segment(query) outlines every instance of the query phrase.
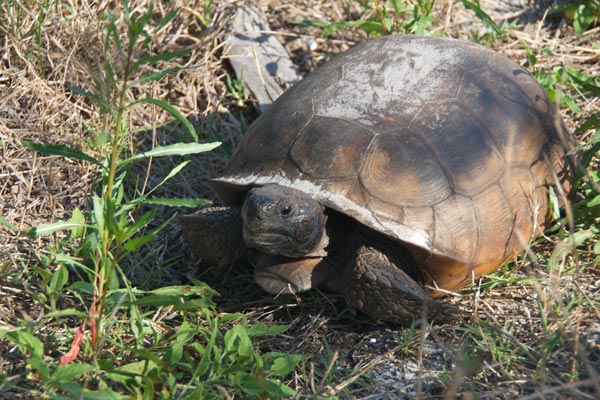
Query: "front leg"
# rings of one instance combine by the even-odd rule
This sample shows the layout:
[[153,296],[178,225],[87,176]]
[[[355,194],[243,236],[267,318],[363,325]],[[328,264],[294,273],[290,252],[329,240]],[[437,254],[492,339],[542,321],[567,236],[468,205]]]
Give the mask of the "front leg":
[[334,273],[332,267],[328,262],[326,258],[313,257],[295,258],[291,258],[280,256],[275,256],[257,252],[252,252],[249,257],[254,266],[254,280],[262,289],[271,294],[290,293],[297,293],[304,292],[316,287],[323,288],[328,286]]
[[413,271],[416,267],[415,262],[407,251],[402,252],[397,250],[384,252],[378,246],[361,245],[355,251],[353,258],[342,274],[341,283],[342,290],[348,304],[353,307],[376,319],[406,325],[417,319],[434,320],[438,322],[453,319],[455,308],[445,303],[431,299],[422,286],[407,274],[404,269]]
[[181,216],[179,220],[189,248],[194,255],[202,258],[224,269],[231,266],[235,262],[245,256],[248,250],[243,239],[241,207],[209,207],[201,209],[194,214]]

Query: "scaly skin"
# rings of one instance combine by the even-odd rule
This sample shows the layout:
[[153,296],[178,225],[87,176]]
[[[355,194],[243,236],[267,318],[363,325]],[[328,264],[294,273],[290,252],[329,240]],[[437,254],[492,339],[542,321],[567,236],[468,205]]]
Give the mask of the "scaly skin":
[[441,322],[453,319],[457,314],[458,310],[448,304],[431,299],[422,287],[402,269],[414,262],[409,254],[398,253],[386,254],[378,246],[368,245],[360,245],[355,250],[351,261],[341,275],[340,287],[348,304],[353,307],[377,319],[400,324],[408,324],[415,320],[420,320]]
[[242,228],[241,207],[210,207],[204,208],[193,214],[180,217],[180,223],[189,248],[195,256],[201,257],[223,269],[227,268],[247,254],[248,249],[243,239]]

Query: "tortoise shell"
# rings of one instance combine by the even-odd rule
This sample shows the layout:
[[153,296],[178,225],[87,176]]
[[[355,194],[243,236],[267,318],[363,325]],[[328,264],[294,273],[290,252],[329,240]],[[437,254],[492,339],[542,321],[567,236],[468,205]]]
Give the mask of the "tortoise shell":
[[[479,276],[497,269],[541,233],[550,218],[547,187],[557,181],[566,185],[568,173],[564,144],[571,140],[553,104],[537,81],[524,69],[500,55],[479,45],[454,39],[407,36],[388,36],[363,43],[327,62],[280,97],[251,127],[237,148],[223,175],[211,182],[225,203],[238,204],[249,187],[273,183],[301,190],[329,208],[349,216],[374,230],[404,243],[419,263],[430,287],[454,291]],[[444,291],[433,290],[434,297]]]

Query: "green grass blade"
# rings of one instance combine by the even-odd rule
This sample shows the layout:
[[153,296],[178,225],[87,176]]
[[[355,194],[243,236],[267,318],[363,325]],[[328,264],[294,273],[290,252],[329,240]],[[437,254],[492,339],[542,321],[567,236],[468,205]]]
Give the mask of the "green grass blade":
[[175,16],[179,13],[180,9],[181,8],[175,8],[175,9],[168,13],[159,23],[152,32],[155,34],[158,32],[171,21],[173,20]]
[[323,38],[325,38],[329,36],[336,31],[339,30],[349,29],[353,27],[359,27],[369,22],[364,20],[352,21],[334,22],[332,23],[323,21],[315,20],[296,20],[290,22],[293,24],[323,28],[323,31],[320,36]]
[[190,123],[188,119],[183,116],[174,106],[163,100],[147,97],[136,101],[131,104],[146,103],[153,104],[158,106],[162,108],[182,123],[194,140],[198,142],[198,136],[194,126]]
[[339,30],[343,30],[350,29],[354,27],[362,27],[372,21],[365,21],[359,20],[357,21],[353,21],[337,22],[331,23],[327,26],[324,29],[320,36],[323,38],[325,38],[329,36],[335,32]]
[[146,235],[134,238],[126,242],[123,246],[123,250],[127,252],[130,252],[140,248],[142,246],[150,242],[156,238],[156,234],[149,234],[147,235]]
[[53,155],[57,155],[62,156],[68,158],[81,160],[90,162],[97,165],[102,166],[102,163],[93,157],[81,151],[73,149],[65,145],[38,144],[31,142],[27,141],[23,141],[23,145],[27,148],[38,152]]
[[93,220],[95,227],[98,232],[103,232],[105,223],[104,214],[104,200],[94,193],[92,200],[92,208],[94,220]]
[[46,236],[59,231],[81,228],[86,226],[85,224],[77,223],[66,221],[61,220],[54,223],[46,224],[41,224],[37,226],[30,229],[27,233],[30,237],[35,237]]
[[49,398],[56,399],[75,399],[98,400],[125,400],[130,399],[133,397],[123,395],[110,388],[106,387],[99,390],[92,390],[85,387],[81,384],[75,381],[71,382],[62,382],[59,386],[60,390],[68,394],[70,396],[65,396],[59,397],[57,396]]
[[593,159],[597,156],[600,155],[600,142],[597,142],[592,144],[590,148],[583,152],[583,154],[581,158],[581,164],[584,168],[588,168]]
[[160,183],[159,183],[150,190],[148,192],[144,198],[146,198],[151,194],[157,189],[163,185],[169,180],[173,177],[177,175],[190,161],[191,160],[186,160],[178,165],[170,171],[168,175],[164,178],[162,179]]
[[110,42],[114,43],[118,50],[121,56],[123,55],[123,48],[119,36],[117,29],[115,17],[113,15],[108,9],[106,12],[106,16],[109,22],[106,33],[106,40],[104,44],[104,48],[105,54],[110,48]]
[[19,228],[18,228],[10,223],[4,216],[0,215],[0,225],[5,227],[14,232],[18,232],[20,231]]
[[595,96],[600,97],[600,86],[596,82],[596,76],[590,76],[576,69],[571,67],[567,67],[567,73],[570,78],[576,83],[580,90],[584,91],[588,91],[595,95]]
[[166,286],[151,290],[145,290],[134,288],[130,289],[121,288],[109,291],[108,295],[125,293],[129,294],[130,292],[137,296],[145,295],[168,296],[187,296],[198,295],[203,296],[207,295],[214,296],[219,294],[204,282],[198,281],[193,285],[180,285]]
[[272,336],[281,334],[289,329],[289,325],[278,325],[270,326],[266,324],[262,323],[256,323],[248,328],[248,333],[251,337]]
[[296,354],[283,354],[283,353],[274,360],[271,366],[271,374],[281,377],[285,377],[294,370],[298,364],[303,358],[303,356]]
[[43,355],[43,350],[44,346],[41,340],[34,335],[30,332],[26,330],[15,330],[17,331],[7,332],[6,335],[11,341],[21,347],[26,349],[30,353],[33,358],[38,359],[42,359]]
[[151,150],[145,152],[141,152],[120,162],[120,167],[124,166],[136,160],[146,158],[155,157],[178,156],[194,154],[210,151],[220,146],[221,142],[214,142],[210,143],[179,143],[163,146],[158,146]]
[[[122,237],[118,238],[123,242],[129,240],[132,236],[152,222],[158,211],[157,209],[154,209],[140,216],[131,224],[124,228]],[[143,200],[138,203],[145,203]]]
[[330,25],[331,23],[323,21],[317,20],[293,20],[289,22],[297,25],[311,26],[314,27],[320,27],[324,28]]
[[191,48],[183,49],[171,52],[167,52],[159,54],[152,54],[143,56],[138,60],[134,64],[133,69],[135,70],[140,66],[146,64],[150,64],[152,65],[158,62],[166,62],[176,58],[179,58],[188,54],[191,50]]
[[466,8],[473,11],[478,19],[480,19],[486,26],[490,28],[498,35],[502,34],[503,30],[486,12],[481,9],[479,0],[475,0],[473,3],[467,0],[460,0]]
[[95,94],[86,91],[75,87],[73,86],[67,86],[67,89],[72,92],[82,96],[85,97],[92,99],[99,102],[103,101],[102,98]]
[[61,266],[52,273],[52,277],[49,285],[48,286],[49,292],[52,291],[56,293],[62,290],[69,278],[69,272],[67,267]]
[[208,206],[213,204],[210,200],[194,198],[148,198],[142,201],[144,204],[165,206],[172,207],[178,207],[195,208]]
[[189,297],[171,296],[163,296],[149,295],[135,300],[133,303],[137,306],[150,306],[154,307],[169,306],[173,306],[174,310],[195,310],[212,307],[212,301],[207,298],[200,298],[190,299]]
[[85,311],[78,310],[74,308],[68,308],[55,311],[51,311],[44,314],[44,317],[49,319],[54,318],[58,319],[61,318],[73,317],[82,318],[89,316],[89,312]]
[[172,73],[177,72],[183,69],[190,69],[192,68],[176,67],[168,68],[164,70],[156,72],[145,74],[141,76],[137,79],[128,83],[127,87],[130,88],[137,86],[141,84],[153,81],[159,81],[165,76]]
[[52,375],[53,380],[60,382],[67,382],[71,381],[76,377],[93,369],[92,365],[84,363],[78,363],[76,364],[71,364],[61,365],[56,368]]

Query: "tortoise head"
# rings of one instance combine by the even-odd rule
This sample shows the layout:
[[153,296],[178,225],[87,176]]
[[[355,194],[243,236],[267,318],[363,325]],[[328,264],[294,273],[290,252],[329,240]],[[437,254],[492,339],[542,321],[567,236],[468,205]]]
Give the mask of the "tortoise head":
[[324,255],[323,250],[328,243],[328,239],[325,233],[325,226],[327,218],[324,207],[309,196],[301,191],[273,184],[251,189],[247,194],[242,208],[243,228],[243,235],[247,246],[268,254],[295,257]]

